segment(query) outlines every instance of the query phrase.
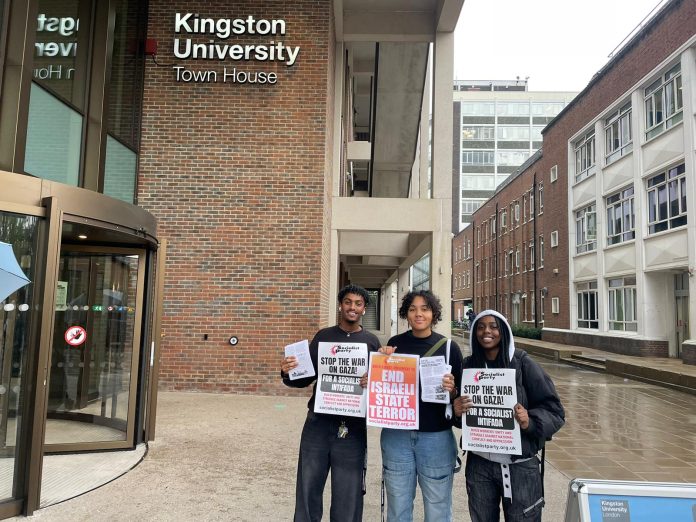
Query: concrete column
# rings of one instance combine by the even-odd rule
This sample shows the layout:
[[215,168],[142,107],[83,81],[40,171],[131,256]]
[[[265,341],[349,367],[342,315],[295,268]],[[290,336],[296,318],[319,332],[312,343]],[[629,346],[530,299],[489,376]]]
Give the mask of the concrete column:
[[[692,46],[681,55],[682,84],[684,88],[683,99],[684,150],[687,151],[684,161],[687,174],[687,209],[693,209],[696,204],[696,165],[693,154],[688,152],[692,150],[693,145],[696,141],[696,124],[692,116],[696,110],[696,50]],[[696,243],[696,222],[689,215],[688,224],[688,231],[689,257],[688,261],[689,285],[689,334],[692,339],[696,338],[696,254],[694,247]]]
[[397,285],[397,301],[396,305],[397,313],[397,333],[405,332],[408,328],[408,324],[406,320],[398,317],[398,311],[401,305],[402,300],[405,294],[407,294],[410,290],[410,277],[409,268],[400,268],[399,271]]
[[435,329],[448,337],[451,333],[451,249],[452,177],[453,130],[452,126],[453,112],[453,61],[454,35],[450,32],[436,32],[434,47],[432,99],[432,159],[431,164],[432,186],[432,198],[440,201],[440,217],[433,230],[431,260],[431,289],[442,301],[442,319]]

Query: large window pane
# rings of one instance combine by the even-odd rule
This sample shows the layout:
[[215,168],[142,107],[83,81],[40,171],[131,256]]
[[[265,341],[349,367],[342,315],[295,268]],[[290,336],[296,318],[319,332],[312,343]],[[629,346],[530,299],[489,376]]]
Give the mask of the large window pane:
[[31,88],[25,162],[25,171],[36,176],[71,185],[78,186],[83,116],[33,82]]
[[81,110],[85,107],[85,80],[87,76],[87,59],[89,51],[89,34],[92,2],[88,0],[63,0],[59,2],[52,0],[39,0],[38,7],[36,41],[34,48],[34,80],[39,82],[61,98]]
[[27,277],[31,282],[8,296],[0,296],[0,443],[2,447],[0,454],[0,463],[4,476],[0,483],[0,501],[13,497],[13,478],[18,436],[22,428],[23,419],[21,405],[24,400],[23,393],[26,386],[26,358],[29,351],[30,330],[38,312],[33,300],[34,284],[36,277],[38,256],[37,252],[39,229],[43,222],[35,217],[0,212],[0,241],[10,244],[16,260]]
[[130,203],[134,202],[137,161],[137,154],[110,136],[107,136],[107,141],[105,167],[104,194]]

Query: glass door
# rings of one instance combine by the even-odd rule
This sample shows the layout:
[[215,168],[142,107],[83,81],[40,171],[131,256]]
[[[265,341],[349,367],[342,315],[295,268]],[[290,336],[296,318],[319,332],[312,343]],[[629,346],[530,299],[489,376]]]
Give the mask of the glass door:
[[46,452],[133,447],[136,396],[138,374],[144,281],[145,251],[137,249],[94,247],[85,248],[65,245],[61,251],[56,288],[55,320],[51,356],[45,439]]

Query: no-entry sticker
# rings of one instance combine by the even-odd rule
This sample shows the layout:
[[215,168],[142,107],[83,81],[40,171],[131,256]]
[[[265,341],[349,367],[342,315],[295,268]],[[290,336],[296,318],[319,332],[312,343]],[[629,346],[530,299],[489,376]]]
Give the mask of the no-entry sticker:
[[80,326],[71,326],[65,331],[64,338],[67,344],[71,346],[79,346],[83,344],[86,340],[87,336],[86,332],[84,328]]

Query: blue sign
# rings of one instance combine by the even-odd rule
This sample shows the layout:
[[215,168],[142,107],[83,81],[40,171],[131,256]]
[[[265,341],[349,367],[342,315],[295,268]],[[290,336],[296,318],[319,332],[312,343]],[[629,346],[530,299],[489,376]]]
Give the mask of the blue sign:
[[696,522],[696,498],[677,498],[650,496],[634,496],[595,494],[589,494],[589,500],[590,516],[591,522],[654,522],[662,520],[673,522]]

